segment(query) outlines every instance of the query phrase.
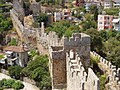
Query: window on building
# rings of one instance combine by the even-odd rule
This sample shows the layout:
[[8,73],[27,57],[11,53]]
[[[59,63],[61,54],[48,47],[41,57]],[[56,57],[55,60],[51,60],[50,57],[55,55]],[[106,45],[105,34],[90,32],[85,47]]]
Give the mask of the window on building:
[[102,20],[102,17],[99,17],[99,20]]
[[102,24],[102,22],[99,22],[99,24]]

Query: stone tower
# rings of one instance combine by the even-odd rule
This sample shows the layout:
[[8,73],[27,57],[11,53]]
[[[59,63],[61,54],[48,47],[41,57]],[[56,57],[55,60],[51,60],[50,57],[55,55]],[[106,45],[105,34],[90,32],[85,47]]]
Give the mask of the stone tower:
[[[69,38],[71,39],[65,38],[63,38],[63,46],[51,46],[49,47],[50,61],[50,66],[52,81],[52,89],[54,90],[58,89],[59,90],[66,88],[67,88],[67,81],[66,83],[67,79],[67,75],[66,77],[67,74],[66,67],[67,69],[66,64],[67,61],[66,57],[66,53],[71,52],[69,51],[77,52],[79,57],[80,57],[84,66],[84,67],[88,67],[90,62],[90,37],[87,35],[82,33],[80,34],[73,34],[73,37]],[[74,56],[73,57],[74,59]]]

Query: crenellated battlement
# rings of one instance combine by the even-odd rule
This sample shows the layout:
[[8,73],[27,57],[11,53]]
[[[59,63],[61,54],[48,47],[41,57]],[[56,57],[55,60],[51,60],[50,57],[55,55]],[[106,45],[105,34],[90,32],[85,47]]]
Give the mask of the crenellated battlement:
[[91,53],[91,55],[98,57],[99,60],[101,65],[104,69],[106,72],[104,72],[108,75],[109,81],[108,79],[108,83],[112,83],[113,82],[117,84],[119,84],[120,87],[120,68],[116,69],[116,66],[112,65],[112,63],[105,59],[95,52],[94,51],[89,53]]
[[[69,51],[71,52],[67,53],[66,54],[67,71],[67,90],[88,90],[89,87],[89,90],[99,90],[100,88],[99,83],[99,79],[95,74],[91,68],[88,68],[88,74],[85,70],[84,65],[83,65],[79,56],[77,53],[75,55],[74,52]],[[90,83],[95,83],[95,85],[91,84],[90,86]]]
[[64,40],[64,46],[80,46],[86,44],[84,45],[90,44],[90,36],[87,35],[83,33],[75,33],[72,35],[73,36],[69,38],[69,39],[65,37]]
[[[59,90],[67,88],[65,89],[70,90],[99,90],[99,80],[92,70],[93,69],[89,68],[90,62],[90,36],[87,35],[83,33],[74,33],[71,38],[62,37],[61,40],[55,32],[51,32],[47,33],[45,32],[44,23],[41,23],[41,28],[26,27],[25,23],[24,25],[23,22],[24,16],[24,12],[21,3],[22,5],[22,1],[20,4],[18,0],[17,1],[16,3],[15,0],[14,1],[14,8],[10,11],[14,27],[15,27],[20,37],[22,37],[21,40],[30,36],[32,37],[36,37],[37,39],[37,46],[40,50],[40,52],[41,52],[45,50],[49,51],[47,53],[49,56],[49,63],[50,71],[52,79],[52,90],[56,90],[57,89]],[[38,11],[40,11],[36,8],[33,8],[33,7],[37,5],[38,8],[40,6],[36,4],[36,5],[35,4],[31,6],[31,10],[36,11],[32,13],[34,14],[32,15],[37,15]],[[19,9],[20,10],[16,11],[18,7]],[[22,11],[23,13],[19,13]],[[26,42],[28,41],[26,38]],[[15,5],[19,4],[18,5],[18,6]],[[112,68],[114,67],[112,66],[111,66]],[[107,63],[106,61],[105,63]],[[66,85],[67,83],[67,87]]]
[[68,37],[63,37],[60,39],[56,33],[56,32],[49,31],[51,32],[47,33],[49,34],[45,33],[44,29],[45,31],[44,27],[44,23],[42,21],[41,25],[41,29],[40,36],[39,40],[40,39],[42,43],[47,43],[48,47],[51,46],[63,46],[65,50],[66,49],[69,49],[67,47],[71,46],[69,47],[73,48],[71,47],[77,47],[90,45],[90,36],[87,35],[83,33],[75,33],[71,36],[73,37],[67,38]]
[[[69,70],[72,76],[73,75],[77,75],[78,78],[82,77],[81,80],[83,80],[86,82],[88,81],[85,81],[87,78],[87,74],[84,68],[84,67],[89,66],[90,58],[89,60],[90,56],[89,54],[90,50],[90,37],[87,35],[82,33],[78,34],[77,33],[73,34],[73,36],[68,39],[65,37],[64,37],[61,39],[59,39],[55,32],[51,32],[46,36],[44,37],[47,37],[49,45],[48,44],[49,50],[49,54],[51,63],[50,67],[51,65],[51,69],[53,65],[53,68],[52,74],[53,80],[53,88],[58,88],[59,84],[61,85],[60,81],[65,83],[67,79],[66,78],[66,69],[69,68],[71,69]],[[68,53],[70,54],[70,57],[68,56],[67,55],[68,52],[71,52],[70,51],[79,53],[77,54]],[[60,41],[63,44],[59,45],[55,43],[58,43]],[[67,68],[66,64],[69,63],[68,67]],[[72,89],[74,90],[78,90],[76,86],[76,89]],[[81,60],[81,57],[85,57],[87,58],[82,58]],[[84,65],[82,64],[83,62],[84,64]],[[79,86],[81,87],[82,86],[78,85]],[[81,79],[77,79],[79,80]],[[81,81],[77,81],[79,82]],[[79,89],[81,90],[83,89]],[[60,79],[61,78],[63,79]]]
[[23,38],[20,39],[23,40],[24,38],[25,42],[26,42],[30,41],[28,39],[28,37],[33,36],[31,37],[36,37],[36,31],[40,29],[38,28],[29,28],[25,27],[19,19],[16,14],[18,13],[13,9],[11,11],[10,9],[10,14],[12,18],[12,20],[14,27],[18,33],[19,36]]

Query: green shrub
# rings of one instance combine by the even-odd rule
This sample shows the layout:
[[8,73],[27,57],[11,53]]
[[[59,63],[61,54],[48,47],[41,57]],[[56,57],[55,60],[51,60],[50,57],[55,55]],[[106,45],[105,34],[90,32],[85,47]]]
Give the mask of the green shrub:
[[4,57],[4,55],[0,55],[0,59],[3,59]]
[[24,88],[24,84],[23,86],[22,82],[13,80],[14,79],[3,79],[1,80],[0,81],[0,90],[11,88],[16,89],[14,90],[18,90]]
[[20,79],[20,73],[23,68],[17,65],[13,66],[10,66],[8,69],[9,73],[11,77],[15,77],[15,79]]
[[15,80],[9,79],[7,81],[7,78],[4,82],[4,86],[3,84],[4,88],[11,88],[13,83],[15,82]]
[[93,64],[98,64],[99,63],[99,59],[98,56],[96,56],[90,55],[92,65]]
[[106,75],[101,75],[100,78],[100,90],[105,90],[105,85],[106,79]]
[[23,86],[22,82],[18,81],[14,81],[16,82],[12,84],[12,88],[14,88],[16,90],[23,89],[24,88],[24,84]]
[[12,38],[10,42],[8,44],[9,46],[13,45],[11,46],[17,46],[18,44],[17,40],[14,38]]
[[51,90],[51,80],[49,72],[48,63],[49,60],[47,56],[46,55],[42,56],[44,55],[38,55],[33,59],[35,60],[31,60],[28,64],[27,67],[26,67],[22,70],[21,74],[23,74],[23,76],[26,76],[30,78],[35,80],[37,82],[36,85],[41,89],[39,90],[43,90],[43,88],[47,88],[44,90]]
[[4,84],[4,83],[6,80],[7,79],[2,79],[0,82],[0,87],[2,88]]

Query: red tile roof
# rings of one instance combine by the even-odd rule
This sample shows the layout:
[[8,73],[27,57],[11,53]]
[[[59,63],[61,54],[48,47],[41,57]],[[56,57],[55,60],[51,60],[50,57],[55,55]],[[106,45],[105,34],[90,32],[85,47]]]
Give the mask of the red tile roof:
[[26,49],[20,46],[8,46],[3,49],[3,50],[7,51],[20,52],[25,52],[29,50],[27,49]]

